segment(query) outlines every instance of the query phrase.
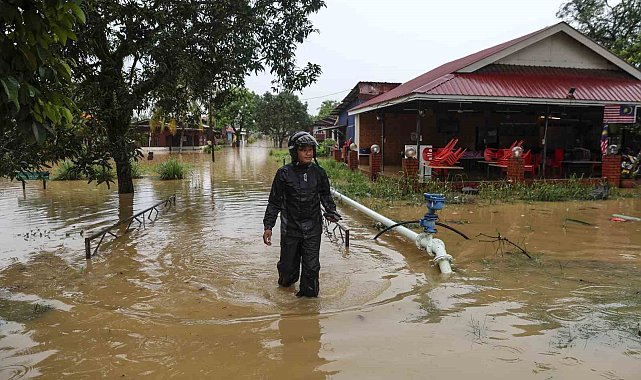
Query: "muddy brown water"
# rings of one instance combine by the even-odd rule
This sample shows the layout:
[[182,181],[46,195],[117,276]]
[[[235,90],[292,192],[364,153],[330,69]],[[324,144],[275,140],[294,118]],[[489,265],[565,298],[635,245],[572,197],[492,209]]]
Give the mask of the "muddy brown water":
[[[82,182],[50,182],[44,191],[38,182],[29,183],[25,193],[17,183],[0,182],[0,378],[123,378],[380,378],[428,378],[641,379],[641,222],[614,223],[608,219],[613,212],[641,216],[641,201],[632,199],[597,202],[538,203],[498,205],[447,205],[440,218],[474,238],[468,242],[448,231],[438,233],[455,259],[453,275],[445,278],[413,244],[390,232],[375,242],[373,222],[345,206],[338,206],[352,232],[350,250],[344,250],[338,241],[325,236],[321,250],[321,296],[317,299],[296,299],[295,290],[276,287],[279,233],[272,248],[261,244],[262,218],[271,181],[278,164],[263,147],[219,151],[213,165],[206,154],[182,154],[182,159],[193,164],[193,171],[184,181],[161,181],[150,176],[135,181],[136,195],[120,198],[113,189]],[[176,193],[176,207],[161,212],[155,221],[120,238],[107,240],[89,263],[84,258],[84,237],[90,232]],[[480,242],[477,233],[500,234],[533,252],[534,259],[500,250],[496,243]],[[424,207],[378,204],[376,210],[395,220],[418,219],[425,211]],[[154,163],[168,156],[157,154]]]

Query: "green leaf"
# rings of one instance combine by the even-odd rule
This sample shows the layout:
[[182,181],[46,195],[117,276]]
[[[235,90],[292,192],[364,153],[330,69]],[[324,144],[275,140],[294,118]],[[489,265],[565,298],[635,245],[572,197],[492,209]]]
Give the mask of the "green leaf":
[[35,96],[40,94],[40,91],[35,87],[29,84],[27,84],[28,92],[30,97],[35,97]]
[[25,46],[21,46],[19,49],[20,51],[23,55],[25,59],[25,60],[29,65],[31,70],[36,70],[38,66],[36,59],[36,56],[30,51],[26,49],[25,50]]
[[59,40],[63,46],[66,45],[67,39],[67,31],[60,27],[54,24],[52,27],[54,33]]
[[10,77],[0,79],[0,82],[2,82],[3,87],[7,96],[10,101],[14,103],[18,111],[20,110],[20,105],[18,99],[18,93],[20,86],[19,82],[14,78]]
[[60,120],[60,116],[56,109],[50,104],[45,104],[44,109],[45,114],[49,120],[51,120],[54,124],[58,124]]
[[62,61],[61,60],[60,65],[65,70],[61,72],[59,69],[59,71],[67,81],[70,81],[71,79],[71,69],[69,65],[66,62]]
[[76,3],[71,2],[67,4],[68,6],[76,16],[78,18],[80,22],[85,23],[86,23],[86,18],[85,14],[82,10]]
[[44,129],[41,124],[33,122],[35,123],[32,124],[32,128],[37,144],[41,144],[45,141],[46,133]]
[[68,108],[62,107],[60,109],[64,118],[70,123],[72,122],[73,118],[71,111]]
[[47,50],[43,48],[39,45],[36,45],[36,52],[40,62],[46,62],[48,59],[50,55],[50,54]]

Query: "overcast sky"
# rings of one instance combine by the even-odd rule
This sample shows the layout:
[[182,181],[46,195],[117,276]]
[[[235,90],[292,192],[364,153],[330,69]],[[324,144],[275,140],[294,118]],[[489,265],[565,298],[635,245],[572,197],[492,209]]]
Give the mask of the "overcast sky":
[[[322,73],[316,82],[297,95],[308,104],[308,112],[313,115],[318,114],[318,108],[323,100],[341,100],[358,81],[405,82],[444,63],[557,23],[556,13],[565,1],[559,0],[335,0],[325,0],[327,6],[310,18],[319,32],[311,35],[297,51],[297,57],[302,67],[307,62],[321,64]],[[248,78],[246,84],[249,89],[259,94],[271,90],[271,76],[266,74]]]

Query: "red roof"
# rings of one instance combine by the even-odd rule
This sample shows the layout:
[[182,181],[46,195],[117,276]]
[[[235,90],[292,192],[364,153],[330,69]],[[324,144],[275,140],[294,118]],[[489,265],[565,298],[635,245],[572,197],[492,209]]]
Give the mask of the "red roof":
[[414,92],[419,92],[422,87],[438,83],[448,79],[443,77],[490,56],[522,41],[547,29],[545,28],[540,30],[495,46],[475,53],[445,64],[402,84],[395,88],[356,107],[352,109],[364,108],[371,105],[402,97]]
[[574,69],[509,65],[489,65],[471,73],[459,73],[458,71],[503,51],[547,31],[553,32],[561,23],[534,32],[442,65],[403,84],[352,109],[356,110],[376,105],[413,94],[460,96],[475,96],[486,97],[566,99],[569,88],[576,88],[575,99],[595,101],[618,101],[641,102],[641,82],[621,71]]
[[556,99],[567,99],[569,88],[576,88],[573,99],[591,101],[636,102],[641,101],[641,82],[622,73],[608,70],[593,70],[545,67],[492,65],[478,72],[470,73],[459,73],[446,75],[443,80],[431,85],[422,87],[413,92],[432,95],[446,95],[490,97],[506,97]]

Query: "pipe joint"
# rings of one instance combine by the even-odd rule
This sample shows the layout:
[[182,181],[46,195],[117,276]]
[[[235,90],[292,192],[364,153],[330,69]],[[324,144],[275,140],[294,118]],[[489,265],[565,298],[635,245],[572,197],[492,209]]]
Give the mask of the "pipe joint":
[[416,245],[419,249],[424,250],[432,257],[434,257],[433,261],[434,265],[438,265],[442,273],[446,274],[451,273],[451,263],[453,259],[451,255],[447,254],[444,242],[440,239],[434,238],[432,234],[426,233],[417,234],[416,241]]

